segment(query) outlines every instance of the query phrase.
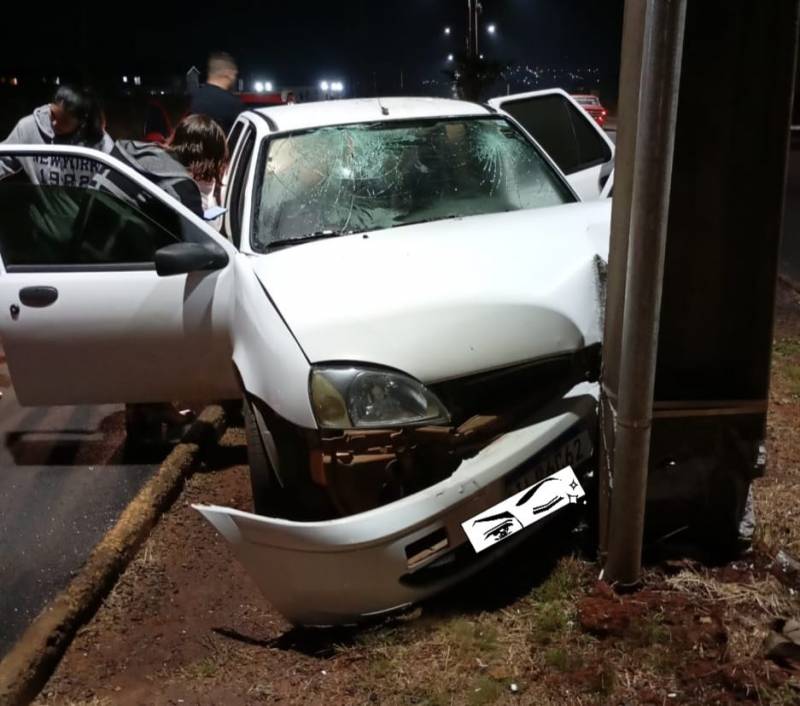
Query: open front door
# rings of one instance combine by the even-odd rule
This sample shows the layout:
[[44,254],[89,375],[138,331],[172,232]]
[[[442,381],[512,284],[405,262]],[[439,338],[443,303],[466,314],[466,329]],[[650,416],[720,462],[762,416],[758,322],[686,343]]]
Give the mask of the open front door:
[[562,171],[573,188],[582,200],[600,199],[607,180],[613,171],[614,144],[605,132],[579,104],[561,89],[544,90],[495,98],[489,101],[489,105],[508,115],[521,125],[546,152]]
[[[105,154],[85,148],[58,146],[2,146],[0,153],[0,251],[0,333],[19,400],[25,405],[163,401],[235,397],[239,394],[232,365],[229,326],[231,316],[234,248],[182,205],[126,165]],[[178,243],[210,255],[180,269],[174,257]],[[155,263],[171,245],[172,267],[184,273],[159,276]]]

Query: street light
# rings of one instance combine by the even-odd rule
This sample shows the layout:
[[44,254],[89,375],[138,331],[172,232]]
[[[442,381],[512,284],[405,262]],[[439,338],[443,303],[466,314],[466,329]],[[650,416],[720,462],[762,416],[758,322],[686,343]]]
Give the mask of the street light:
[[493,35],[495,34],[497,29],[495,23],[491,23],[487,25],[487,30],[488,34]]
[[448,54],[447,59],[448,62],[452,62],[454,60],[454,56],[451,52],[451,54]]
[[331,83],[331,91],[335,93],[341,93],[343,90],[343,83],[339,81],[336,81]]
[[264,91],[264,86],[263,82],[259,81],[258,81],[254,83],[254,88],[256,92],[261,93]]
[[326,80],[324,80],[320,82],[320,89],[325,92],[329,91],[330,86],[329,82]]
[[451,34],[451,27],[447,26],[444,29],[444,34],[448,36]]
[[267,81],[266,83],[265,81],[264,87],[266,91],[271,92],[273,89],[273,85],[271,81]]

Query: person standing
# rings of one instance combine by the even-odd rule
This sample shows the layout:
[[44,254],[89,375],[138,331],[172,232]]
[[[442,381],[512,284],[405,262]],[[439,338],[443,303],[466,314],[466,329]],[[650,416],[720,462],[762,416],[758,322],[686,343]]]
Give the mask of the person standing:
[[[204,214],[210,214],[219,209],[219,191],[228,161],[228,150],[225,133],[217,123],[206,115],[190,115],[182,119],[167,142],[166,147],[169,153],[186,168],[198,186],[202,199]],[[221,217],[208,219],[217,230],[221,227]]]
[[[2,144],[49,145],[70,145],[87,147],[109,153],[113,150],[113,141],[105,130],[105,118],[101,104],[96,94],[90,89],[63,85],[56,92],[51,102],[35,109],[32,114],[22,117]],[[6,157],[0,160],[0,179],[24,170],[33,184],[87,187],[98,171],[98,164],[78,158],[64,158],[52,161],[48,155],[35,155],[30,158],[21,159]]]
[[232,93],[238,76],[238,68],[232,56],[224,52],[215,52],[210,55],[208,62],[207,82],[197,88],[192,97],[189,113],[194,114],[206,115],[220,125],[226,135],[230,132],[232,126],[243,107],[241,100]]

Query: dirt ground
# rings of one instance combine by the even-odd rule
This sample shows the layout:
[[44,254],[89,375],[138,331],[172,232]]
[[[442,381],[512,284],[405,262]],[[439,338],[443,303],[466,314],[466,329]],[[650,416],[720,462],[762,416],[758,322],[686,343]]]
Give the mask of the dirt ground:
[[139,704],[522,704],[657,704],[800,703],[800,665],[765,660],[763,645],[773,619],[800,617],[799,578],[779,569],[773,559],[779,548],[800,557],[800,528],[797,491],[800,465],[800,293],[783,285],[779,294],[772,393],[770,402],[768,475],[755,484],[759,526],[755,549],[734,563],[710,570],[685,561],[647,569],[644,590],[620,598],[597,580],[597,566],[559,548],[528,547],[504,561],[504,585],[484,575],[406,614],[379,625],[345,630],[313,631],[293,629],[268,607],[222,541],[189,505],[194,502],[250,507],[243,431],[229,430],[208,466],[195,475],[172,510],[167,513],[90,624],[81,630],[36,704],[68,705]]

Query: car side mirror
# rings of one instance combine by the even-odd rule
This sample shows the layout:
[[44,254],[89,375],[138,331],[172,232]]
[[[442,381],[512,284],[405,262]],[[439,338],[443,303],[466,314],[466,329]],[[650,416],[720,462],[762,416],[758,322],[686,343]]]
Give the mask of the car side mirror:
[[222,247],[213,242],[204,243],[182,242],[163,247],[156,251],[155,256],[156,273],[160,276],[168,276],[193,272],[218,270],[226,266],[229,260],[227,253]]

